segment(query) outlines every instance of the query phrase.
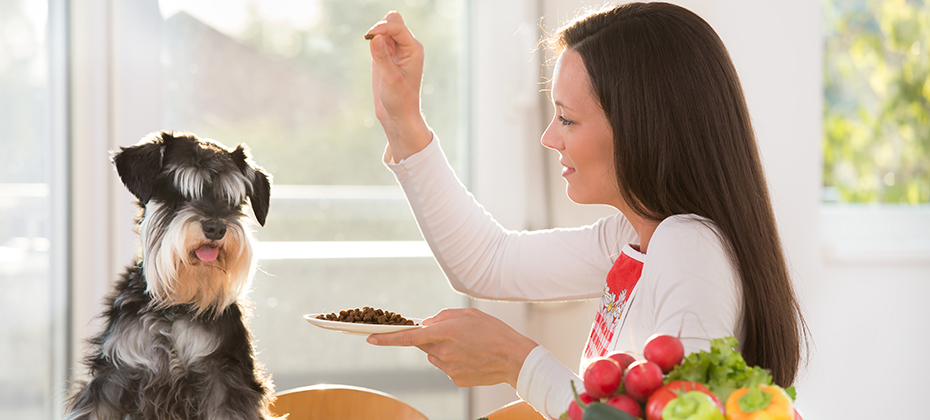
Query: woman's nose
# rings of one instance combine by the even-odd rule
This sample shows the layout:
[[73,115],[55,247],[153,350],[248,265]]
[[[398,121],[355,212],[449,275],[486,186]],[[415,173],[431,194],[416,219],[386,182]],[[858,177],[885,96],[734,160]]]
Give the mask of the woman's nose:
[[543,134],[540,141],[543,146],[555,150],[561,150],[563,147],[561,140],[556,132],[557,122],[553,120],[549,125],[546,130]]

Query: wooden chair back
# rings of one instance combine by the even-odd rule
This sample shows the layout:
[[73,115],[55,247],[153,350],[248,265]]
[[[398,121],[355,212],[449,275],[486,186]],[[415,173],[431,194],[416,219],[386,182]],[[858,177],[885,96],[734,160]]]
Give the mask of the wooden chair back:
[[397,420],[428,420],[427,417],[411,406],[389,394],[366,388],[343,385],[322,384],[283,391],[277,394],[275,402],[269,407],[274,416],[288,415],[287,420],[363,420],[374,419]]
[[547,420],[546,417],[537,411],[525,401],[519,400],[504,406],[485,416],[489,420]]

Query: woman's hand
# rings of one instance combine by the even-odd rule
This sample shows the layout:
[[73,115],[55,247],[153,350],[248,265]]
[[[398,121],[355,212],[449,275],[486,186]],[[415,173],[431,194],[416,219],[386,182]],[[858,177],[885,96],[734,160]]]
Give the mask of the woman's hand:
[[457,386],[464,387],[491,385],[505,382],[516,388],[517,378],[526,357],[537,345],[534,341],[522,335],[498,319],[476,309],[444,309],[434,316],[423,320],[424,327],[387,334],[374,334],[368,337],[368,343],[385,346],[415,346],[427,354],[430,362],[449,376]]
[[389,143],[389,149],[393,162],[398,162],[423,149],[432,140],[432,134],[421,112],[420,105],[420,89],[422,78],[424,58],[424,50],[422,45],[405,25],[400,13],[391,12],[386,15],[385,19],[377,23],[366,33],[365,38],[370,40],[370,51],[372,58],[372,85],[376,115],[384,130]]

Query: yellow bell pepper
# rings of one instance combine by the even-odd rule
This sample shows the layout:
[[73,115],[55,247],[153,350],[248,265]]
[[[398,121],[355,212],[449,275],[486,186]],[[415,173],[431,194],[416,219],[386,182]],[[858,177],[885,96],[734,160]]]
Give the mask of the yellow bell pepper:
[[738,389],[730,394],[725,405],[726,416],[727,420],[794,420],[794,411],[791,400],[782,388],[772,385],[754,384],[748,388]]

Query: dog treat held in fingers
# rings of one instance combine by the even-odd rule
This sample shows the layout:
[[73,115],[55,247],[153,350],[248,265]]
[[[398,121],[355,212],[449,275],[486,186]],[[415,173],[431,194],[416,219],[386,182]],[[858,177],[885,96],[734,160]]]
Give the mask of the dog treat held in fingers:
[[406,318],[397,313],[389,311],[385,311],[379,308],[377,309],[366,306],[360,309],[358,308],[343,310],[338,313],[321,314],[316,316],[316,319],[354,323],[378,324],[387,325],[419,325],[412,320]]

